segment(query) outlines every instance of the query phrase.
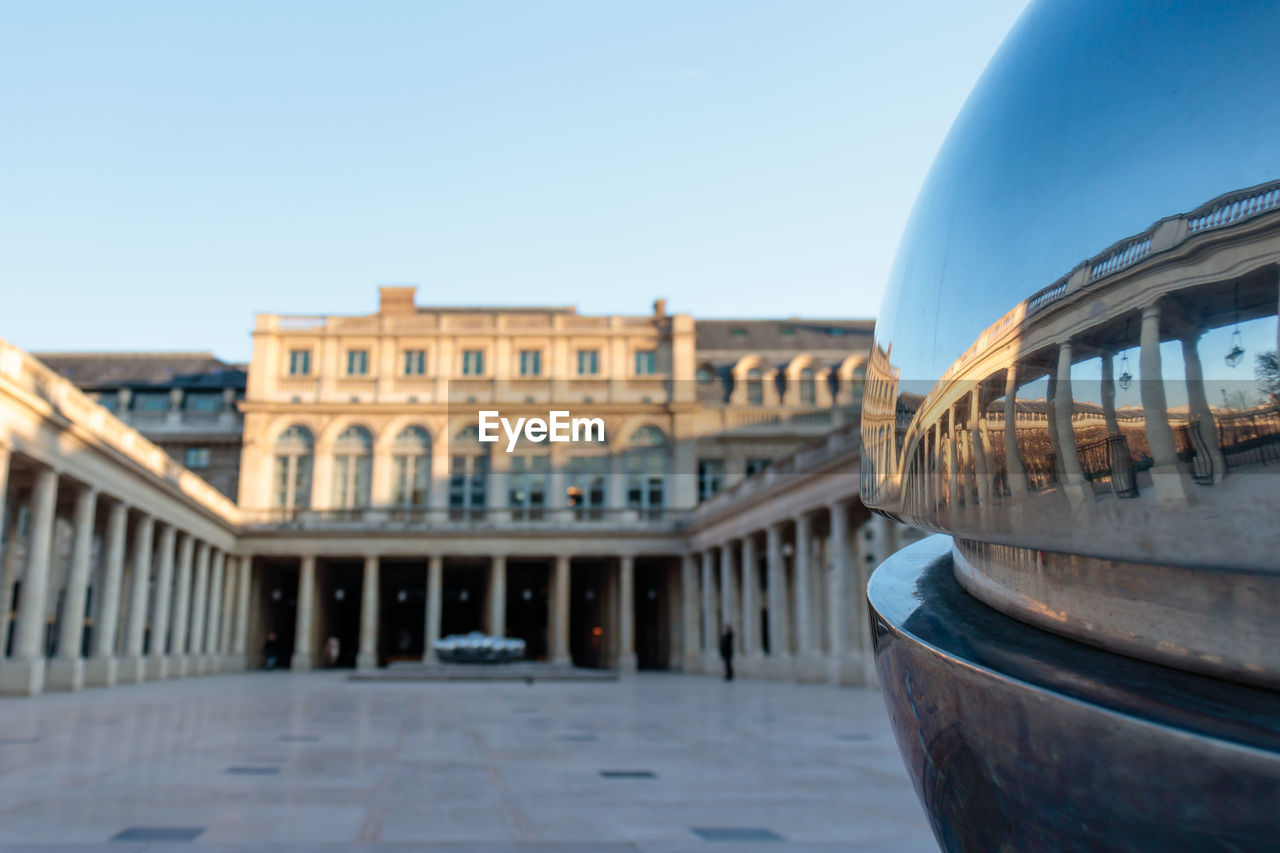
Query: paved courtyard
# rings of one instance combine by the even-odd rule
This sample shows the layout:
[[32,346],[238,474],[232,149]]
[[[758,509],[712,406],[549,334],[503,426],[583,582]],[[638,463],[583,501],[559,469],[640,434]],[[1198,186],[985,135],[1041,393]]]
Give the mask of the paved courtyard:
[[211,850],[419,849],[468,851],[531,850],[633,851],[822,850],[935,851],[936,847],[897,754],[879,692],[667,675],[641,675],[618,682],[524,683],[356,683],[338,674],[250,673],[0,701],[0,851],[107,850]]

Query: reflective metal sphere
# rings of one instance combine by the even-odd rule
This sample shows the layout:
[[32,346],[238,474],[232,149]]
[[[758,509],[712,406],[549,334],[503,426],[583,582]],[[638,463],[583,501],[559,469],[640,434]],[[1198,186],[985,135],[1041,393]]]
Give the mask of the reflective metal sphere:
[[945,534],[893,557],[876,571],[869,588],[877,668],[903,756],[945,849],[1270,849],[1280,829],[1280,433],[1280,97],[1280,7],[1268,2],[1151,4],[1048,0],[1027,10],[979,82],[936,159],[904,235],[877,325],[863,402],[862,500],[884,513]]
[[[863,500],[886,513],[957,536],[960,579],[973,595],[1045,627],[1165,662],[1280,686],[1280,501],[1280,376],[1276,368],[1280,249],[1280,101],[1271,94],[1280,76],[1280,15],[1270,3],[1161,5],[1045,2],[1028,9],[974,90],[936,160],[904,235],[877,326],[863,413]],[[1225,639],[1217,628],[1225,618],[1248,621],[1257,630]],[[1134,565],[1162,567],[1161,577],[1133,570]],[[1137,611],[1157,600],[1165,610]]]

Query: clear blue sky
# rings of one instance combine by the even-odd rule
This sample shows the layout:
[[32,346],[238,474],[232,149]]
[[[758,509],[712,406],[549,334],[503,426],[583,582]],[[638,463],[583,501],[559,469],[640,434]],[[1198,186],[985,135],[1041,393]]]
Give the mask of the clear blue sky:
[[378,283],[416,283],[423,304],[576,304],[584,312],[647,312],[653,297],[667,296],[671,310],[706,316],[873,316],[900,232],[931,160],[975,80],[1024,5],[1024,0],[980,2],[622,2],[116,3],[8,2],[0,14],[0,336],[31,350],[209,349],[230,360],[248,358],[254,312],[363,313],[374,310]]

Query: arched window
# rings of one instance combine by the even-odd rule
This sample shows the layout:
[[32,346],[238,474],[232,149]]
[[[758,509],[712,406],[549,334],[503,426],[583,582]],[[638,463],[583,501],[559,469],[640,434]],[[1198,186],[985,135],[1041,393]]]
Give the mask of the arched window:
[[628,443],[629,447],[625,459],[625,468],[627,479],[627,507],[638,511],[645,516],[655,516],[660,514],[665,502],[666,438],[662,431],[653,426],[643,426],[633,432]]
[[816,387],[815,372],[812,367],[805,367],[800,371],[799,378],[799,389],[800,403],[803,405],[811,406],[816,404]]
[[407,508],[423,508],[427,506],[430,475],[430,437],[427,431],[419,426],[408,426],[396,437],[392,450],[392,464],[393,484],[392,501],[395,506]]
[[352,425],[343,430],[334,442],[333,505],[334,509],[360,509],[368,506],[370,498],[372,459],[372,437],[364,427]]
[[751,368],[747,373],[746,387],[748,404],[754,406],[762,406],[764,403],[764,394],[762,373],[759,368]]
[[274,465],[271,503],[274,508],[289,510],[307,509],[310,505],[313,450],[313,438],[310,431],[300,425],[292,425],[277,437],[274,448]]
[[487,501],[487,484],[489,469],[488,445],[480,443],[478,428],[473,425],[464,428],[457,433],[451,443],[450,452],[449,505],[452,518],[479,517],[483,515]]

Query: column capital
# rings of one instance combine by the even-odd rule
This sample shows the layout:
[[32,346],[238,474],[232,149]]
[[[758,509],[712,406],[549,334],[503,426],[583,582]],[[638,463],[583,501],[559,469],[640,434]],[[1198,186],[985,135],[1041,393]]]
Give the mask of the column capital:
[[1144,320],[1150,317],[1159,318],[1161,313],[1161,306],[1158,299],[1144,306],[1141,313]]

